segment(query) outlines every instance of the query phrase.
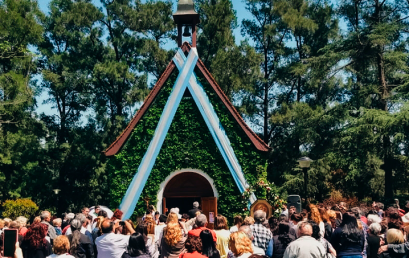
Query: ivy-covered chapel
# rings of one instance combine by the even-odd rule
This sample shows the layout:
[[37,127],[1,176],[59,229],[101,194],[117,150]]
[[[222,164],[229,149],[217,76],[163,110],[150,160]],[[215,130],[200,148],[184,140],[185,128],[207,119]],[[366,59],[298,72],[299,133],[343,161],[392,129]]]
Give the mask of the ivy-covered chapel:
[[[249,127],[234,107],[198,56],[196,48],[196,25],[199,21],[198,14],[194,11],[192,0],[179,0],[178,11],[173,15],[178,28],[178,50],[136,114],[122,133],[104,153],[110,157],[108,164],[110,188],[110,206],[120,208],[124,213],[124,218],[143,215],[146,210],[146,201],[154,205],[159,212],[164,213],[177,206],[182,214],[192,208],[193,201],[199,201],[202,211],[209,217],[222,213],[226,218],[242,212],[242,193],[257,180],[256,168],[265,164],[269,148]],[[182,44],[182,27],[192,28],[192,45],[186,42]],[[257,198],[253,196],[249,201],[254,202]]]

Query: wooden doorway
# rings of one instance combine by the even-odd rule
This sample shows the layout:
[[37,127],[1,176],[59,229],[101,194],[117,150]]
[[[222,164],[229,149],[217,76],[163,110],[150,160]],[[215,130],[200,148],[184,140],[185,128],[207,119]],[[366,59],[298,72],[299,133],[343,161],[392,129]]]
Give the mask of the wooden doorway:
[[[217,199],[209,182],[206,178],[197,173],[191,172],[184,172],[172,178],[166,185],[163,194],[163,199],[162,204],[164,213],[175,207],[179,208],[181,214],[186,213],[193,208],[193,202],[195,201],[199,202],[200,207],[209,220],[213,215],[214,218],[217,214]],[[209,228],[214,224],[209,222]]]

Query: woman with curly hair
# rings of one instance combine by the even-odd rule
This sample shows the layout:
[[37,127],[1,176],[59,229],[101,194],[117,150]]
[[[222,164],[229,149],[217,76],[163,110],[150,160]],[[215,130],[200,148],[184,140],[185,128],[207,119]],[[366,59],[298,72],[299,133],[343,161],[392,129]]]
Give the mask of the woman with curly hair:
[[68,239],[66,236],[62,235],[59,235],[53,242],[53,248],[54,254],[46,258],[74,258],[74,256],[70,255],[69,252],[70,248],[70,244]]
[[24,258],[44,258],[52,254],[52,248],[50,243],[46,239],[48,231],[48,227],[46,224],[38,223],[33,223],[28,229],[25,236],[22,244],[22,248],[24,256]]
[[238,231],[240,232],[235,232],[230,235],[229,246],[229,248],[236,258],[247,258],[252,255],[253,252],[252,243],[248,236],[243,232]]
[[318,226],[319,224],[320,230],[320,235],[323,236],[325,235],[325,226],[323,221],[319,210],[316,205],[311,204],[309,205],[310,211],[310,212],[308,216],[308,219],[314,221]]
[[70,224],[71,228],[72,234],[68,235],[68,237],[70,244],[70,254],[77,258],[89,258],[94,257],[94,253],[93,246],[89,237],[84,234],[80,232],[82,225],[80,221],[81,220],[73,219]]
[[160,258],[178,258],[180,254],[184,252],[185,250],[185,245],[186,237],[183,236],[181,226],[177,223],[169,223],[164,229],[163,235],[160,248],[161,251]]
[[185,243],[186,253],[181,253],[179,256],[179,258],[205,258],[207,257],[200,253],[202,253],[202,241],[200,237],[194,236],[189,236],[186,241]]

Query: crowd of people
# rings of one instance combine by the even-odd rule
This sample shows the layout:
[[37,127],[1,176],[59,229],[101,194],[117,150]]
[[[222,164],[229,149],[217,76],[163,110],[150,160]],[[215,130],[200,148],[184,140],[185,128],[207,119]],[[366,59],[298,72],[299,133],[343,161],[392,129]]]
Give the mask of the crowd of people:
[[[106,211],[97,206],[92,212],[85,206],[79,214],[67,213],[63,219],[52,217],[50,211],[43,211],[39,217],[35,217],[28,226],[28,219],[22,216],[13,221],[7,218],[0,219],[0,236],[5,229],[15,229],[19,232],[16,247],[15,258],[135,258],[268,258],[319,257],[372,258],[406,257],[409,252],[409,210],[404,210],[394,205],[385,209],[382,203],[373,203],[372,207],[349,207],[342,202],[332,207],[322,204],[310,204],[305,209],[297,211],[295,206],[284,206],[284,210],[279,217],[266,218],[266,213],[261,210],[254,211],[253,216],[242,217],[238,215],[234,217],[234,224],[229,228],[227,218],[219,214],[214,219],[214,223],[210,226],[206,217],[199,208],[199,203],[195,202],[187,214],[179,214],[179,208],[174,208],[166,215],[156,211],[150,205],[145,215],[137,221],[122,220],[122,212],[117,209],[110,218]],[[2,236],[0,238],[0,252],[3,246]]]

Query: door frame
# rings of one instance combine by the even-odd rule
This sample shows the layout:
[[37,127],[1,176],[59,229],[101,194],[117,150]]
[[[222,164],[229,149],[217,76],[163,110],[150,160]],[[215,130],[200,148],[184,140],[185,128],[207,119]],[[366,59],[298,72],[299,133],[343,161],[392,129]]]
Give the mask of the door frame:
[[206,179],[210,184],[212,188],[214,196],[217,199],[219,195],[217,190],[215,186],[214,187],[214,182],[212,178],[207,174],[201,170],[188,168],[183,169],[179,170],[173,172],[167,177],[165,179],[160,185],[159,190],[157,194],[157,205],[156,209],[162,214],[163,214],[163,196],[164,190],[168,182],[174,177],[186,172],[191,172],[196,173],[200,175]]

